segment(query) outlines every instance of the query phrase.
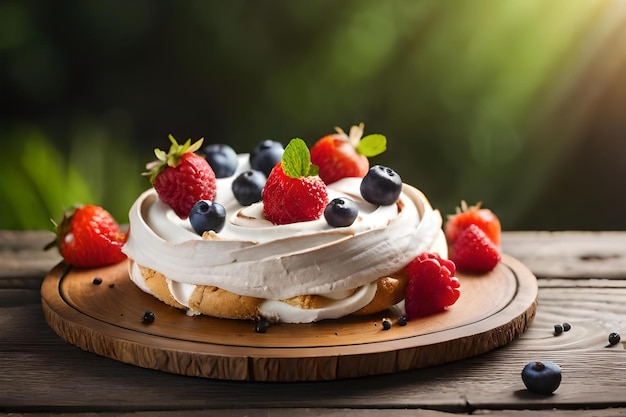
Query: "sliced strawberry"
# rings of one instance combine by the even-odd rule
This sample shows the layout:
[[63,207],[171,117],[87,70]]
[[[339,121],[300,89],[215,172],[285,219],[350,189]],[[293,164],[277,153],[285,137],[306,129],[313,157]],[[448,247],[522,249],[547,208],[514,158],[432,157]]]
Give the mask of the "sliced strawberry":
[[300,139],[293,139],[286,147],[281,161],[271,171],[262,192],[263,212],[265,218],[275,224],[285,224],[315,220],[321,217],[328,202],[328,197],[326,185],[317,174],[317,166],[311,164],[309,151],[305,143]]
[[461,232],[471,224],[478,226],[496,246],[500,246],[501,232],[501,225],[499,219],[490,209],[482,208],[480,202],[473,206],[468,206],[466,202],[462,200],[461,206],[456,208],[456,213],[448,216],[444,229],[447,241],[450,246],[454,245]]
[[348,135],[341,128],[336,127],[336,133],[327,135],[318,140],[311,149],[311,162],[319,166],[319,175],[326,184],[330,184],[340,179],[348,177],[362,177],[366,175],[370,167],[368,158],[384,152],[386,148],[386,137],[378,134],[368,135],[362,138],[364,126],[362,122],[359,126],[352,126]]
[[216,188],[216,180],[215,173],[204,157],[194,153],[202,146],[203,138],[192,144],[190,139],[181,145],[170,135],[171,146],[168,153],[156,148],[155,153],[158,160],[147,165],[148,171],[143,175],[148,175],[160,199],[172,208],[179,218],[186,219],[195,203],[200,200],[214,200]]
[[96,205],[77,206],[74,211],[65,213],[61,223],[56,227],[57,239],[48,246],[56,245],[65,261],[73,266],[89,268],[110,265],[124,260],[126,256],[121,250],[127,238],[127,233],[122,232],[118,224],[108,211]]
[[493,270],[499,262],[501,258],[500,250],[477,225],[472,224],[465,228],[461,233],[455,243],[451,254],[451,258],[456,265],[459,271],[471,273],[485,273]]
[[455,266],[453,262],[442,258],[436,253],[423,253],[415,258],[407,267],[409,278],[406,291],[405,300],[406,315],[409,319],[427,316],[444,310],[455,303],[460,295],[460,281],[454,276]]

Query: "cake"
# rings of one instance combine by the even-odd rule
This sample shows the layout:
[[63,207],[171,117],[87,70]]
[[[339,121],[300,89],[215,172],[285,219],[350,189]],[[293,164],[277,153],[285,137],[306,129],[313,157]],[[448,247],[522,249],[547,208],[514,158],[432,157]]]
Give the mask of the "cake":
[[233,192],[233,182],[243,173],[252,170],[250,153],[237,154],[235,171],[216,179],[211,200],[224,208],[226,216],[222,227],[199,234],[184,215],[177,214],[154,187],[145,191],[136,199],[129,212],[130,233],[123,250],[130,260],[130,278],[140,289],[173,307],[184,310],[190,315],[204,315],[226,319],[259,320],[284,323],[307,323],[328,319],[337,319],[351,315],[366,315],[381,312],[393,306],[402,307],[408,278],[406,266],[421,253],[432,252],[447,258],[447,244],[442,228],[442,215],[433,208],[424,194],[415,187],[403,183],[397,197],[390,204],[374,204],[363,197],[361,190],[363,176],[348,176],[329,183],[325,188],[329,200],[346,197],[355,202],[358,208],[358,215],[351,225],[339,227],[331,226],[323,215],[312,220],[275,224],[266,218],[263,200],[243,206]]

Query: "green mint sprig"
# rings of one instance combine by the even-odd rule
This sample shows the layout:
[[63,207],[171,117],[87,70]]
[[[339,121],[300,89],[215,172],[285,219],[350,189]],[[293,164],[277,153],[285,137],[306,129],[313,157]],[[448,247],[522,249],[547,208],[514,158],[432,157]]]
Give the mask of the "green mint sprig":
[[360,139],[356,147],[356,151],[361,154],[367,157],[371,157],[376,156],[383,153],[386,149],[387,140],[385,136],[381,134],[370,134]]
[[284,173],[291,178],[299,178],[307,176],[316,176],[319,172],[319,167],[311,162],[310,152],[305,142],[299,138],[294,138],[289,142],[284,151],[281,162]]

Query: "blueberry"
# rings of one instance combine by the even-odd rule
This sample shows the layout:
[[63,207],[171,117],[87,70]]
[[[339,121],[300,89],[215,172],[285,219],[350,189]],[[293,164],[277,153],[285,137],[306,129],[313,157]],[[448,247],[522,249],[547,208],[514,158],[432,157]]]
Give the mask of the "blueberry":
[[357,204],[351,199],[344,197],[338,197],[329,202],[324,211],[324,216],[328,224],[333,227],[346,227],[352,225],[356,218],[359,212]]
[[206,231],[211,230],[219,233],[224,226],[226,214],[224,207],[218,203],[215,203],[208,200],[200,200],[195,203],[189,215],[189,220],[193,229],[197,234],[201,235]]
[[397,323],[400,326],[406,326],[408,322],[408,317],[404,315],[403,315],[398,318]]
[[529,362],[523,369],[521,374],[523,382],[529,391],[545,395],[550,395],[559,387],[562,378],[560,366],[553,362],[549,361]]
[[382,324],[383,330],[390,330],[392,326],[392,324],[390,320],[385,318],[385,319],[382,320]]
[[387,167],[379,165],[372,166],[361,182],[360,188],[361,194],[365,200],[373,204],[382,205],[389,205],[396,202],[402,190],[402,181],[400,176],[393,170]]
[[561,335],[559,334],[563,333],[564,329],[563,325],[559,324],[555,324],[554,327],[554,334],[557,335]]
[[215,173],[216,178],[223,178],[232,176],[235,172],[238,165],[238,158],[236,153],[233,148],[225,144],[209,144],[202,149],[201,153],[205,158]]
[[609,345],[613,346],[620,342],[621,338],[619,334],[620,333],[613,332],[609,334],[608,339]]
[[240,174],[232,183],[232,191],[239,204],[243,206],[247,206],[262,200],[262,191],[266,181],[266,177],[262,172],[255,170],[249,170]]
[[281,161],[284,151],[284,147],[280,142],[269,140],[265,140],[255,147],[250,154],[249,159],[250,165],[252,169],[260,171],[267,177],[276,164]]
[[100,285],[102,282],[102,278],[98,277],[94,277],[92,283],[95,285]]
[[267,320],[261,319],[255,323],[254,330],[258,333],[266,333],[269,328],[270,324]]
[[571,328],[571,324],[566,322],[562,325],[564,331],[566,332],[570,330]]
[[147,309],[144,313],[144,314],[142,317],[141,322],[147,324],[153,323],[155,320],[155,315],[152,311],[148,310]]

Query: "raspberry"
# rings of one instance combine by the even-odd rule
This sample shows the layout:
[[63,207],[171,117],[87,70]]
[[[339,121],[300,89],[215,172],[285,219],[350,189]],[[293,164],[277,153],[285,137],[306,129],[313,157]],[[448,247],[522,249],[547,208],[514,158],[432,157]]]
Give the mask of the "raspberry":
[[454,276],[455,266],[451,261],[443,259],[438,255],[433,253],[423,253],[415,258],[407,267],[409,278],[405,299],[405,306],[408,319],[427,316],[442,311],[456,302],[460,295],[460,281]]

